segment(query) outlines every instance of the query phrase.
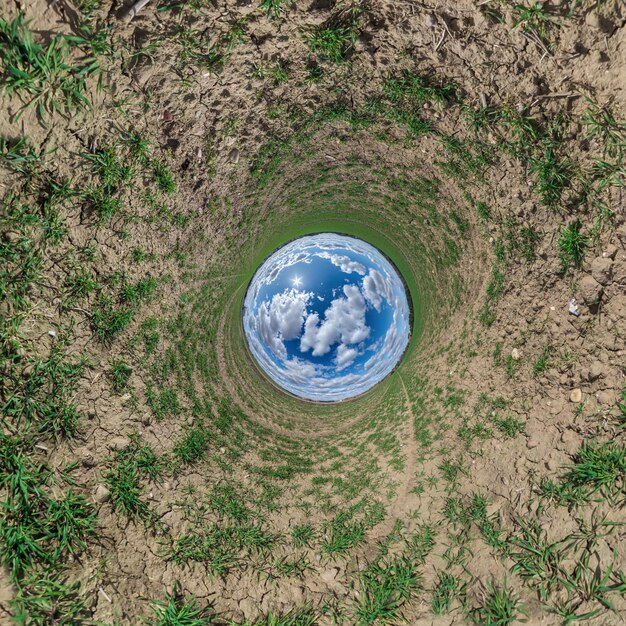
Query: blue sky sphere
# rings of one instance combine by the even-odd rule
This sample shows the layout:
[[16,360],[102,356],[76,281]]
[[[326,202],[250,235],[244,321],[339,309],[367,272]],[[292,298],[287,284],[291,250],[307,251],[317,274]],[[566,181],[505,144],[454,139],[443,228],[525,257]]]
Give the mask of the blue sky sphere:
[[393,265],[373,246],[357,238],[330,233],[323,233],[299,238],[281,247],[265,260],[255,274],[246,293],[243,310],[243,328],[250,351],[261,368],[274,383],[294,395],[309,400],[330,402],[344,400],[361,394],[373,387],[392,371],[404,353],[410,337],[410,310],[404,283]]

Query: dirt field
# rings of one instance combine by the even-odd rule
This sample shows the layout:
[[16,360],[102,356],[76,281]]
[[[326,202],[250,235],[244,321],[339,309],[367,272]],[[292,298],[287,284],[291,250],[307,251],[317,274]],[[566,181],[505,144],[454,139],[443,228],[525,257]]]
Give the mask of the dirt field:
[[[0,496],[0,624],[104,624],[304,626],[316,624],[622,624],[626,617],[626,7],[622,0],[432,0],[266,0],[150,2],[130,22],[123,18],[131,5],[92,0],[23,3],[0,0]],[[373,243],[394,261],[410,288],[416,318],[410,347],[397,370],[363,398],[328,406],[301,402],[276,391],[252,364],[241,330],[241,306],[247,284],[266,254],[298,235],[322,231],[350,233]]]

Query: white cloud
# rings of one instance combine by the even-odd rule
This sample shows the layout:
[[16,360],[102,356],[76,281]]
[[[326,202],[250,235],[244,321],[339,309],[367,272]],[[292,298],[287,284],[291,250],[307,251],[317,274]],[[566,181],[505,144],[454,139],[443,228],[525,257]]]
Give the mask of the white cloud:
[[306,312],[306,307],[309,300],[313,294],[308,293],[292,289],[276,295],[272,298],[270,309],[271,326],[275,333],[279,333],[284,340],[291,340],[300,337],[302,326]]
[[371,303],[379,313],[381,309],[382,299],[384,299],[391,304],[392,296],[392,290],[389,283],[377,269],[370,269],[368,274],[363,281],[363,293],[368,302]]
[[[407,346],[409,334],[409,310],[403,285],[391,264],[368,244],[353,238],[330,234],[322,234],[293,241],[277,251],[256,273],[247,291],[244,302],[243,325],[249,348],[258,364],[278,386],[298,396],[320,401],[338,401],[364,393],[391,372]],[[298,263],[309,263],[322,254],[322,258],[335,258],[337,266],[347,274],[355,272],[364,277],[353,281],[345,275],[346,285],[328,285],[335,288],[324,313],[307,313],[307,308],[320,295],[291,289],[277,294],[272,282],[285,276],[282,272]],[[387,300],[394,312],[392,323],[380,333],[366,324],[366,315],[376,315],[368,307],[381,311],[383,300]],[[287,350],[284,342],[298,338],[301,352],[296,354]],[[313,357],[330,353],[332,357],[321,362]],[[351,258],[352,253],[360,255],[359,260],[368,259],[359,263]]]
[[344,344],[340,344],[337,350],[335,362],[337,367],[337,371],[340,371],[344,369],[352,363],[358,354],[358,350],[354,348],[350,348]]
[[313,294],[292,289],[274,295],[269,305],[267,301],[262,302],[259,307],[255,324],[262,339],[276,355],[283,359],[287,359],[287,353],[283,341],[295,339],[300,336],[306,313],[306,306]]
[[320,322],[319,315],[315,313],[309,314],[305,321],[304,330],[300,343],[300,352],[306,352],[312,348],[312,356],[321,356],[329,352],[332,346],[337,343],[346,344],[357,344],[366,339],[370,333],[370,329],[365,322],[365,301],[357,285],[344,285],[343,290],[345,297],[333,300],[324,314],[324,320]]
[[316,254],[319,257],[329,260],[335,266],[340,268],[342,272],[347,273],[355,272],[363,276],[366,274],[366,270],[365,266],[358,262],[353,260],[349,257],[344,255],[332,254],[325,252]]

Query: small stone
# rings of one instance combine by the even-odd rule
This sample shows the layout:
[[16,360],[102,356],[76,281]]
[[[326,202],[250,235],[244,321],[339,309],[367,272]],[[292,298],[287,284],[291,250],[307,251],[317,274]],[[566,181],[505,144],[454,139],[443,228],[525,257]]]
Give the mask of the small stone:
[[95,466],[96,462],[94,457],[90,450],[85,446],[74,449],[74,453],[84,467],[90,468]]
[[521,356],[521,355],[518,349],[516,348],[514,348],[511,352],[511,358],[515,361],[516,361],[520,360]]
[[612,281],[613,267],[613,261],[611,258],[603,257],[598,257],[591,262],[591,274],[596,281],[602,285],[606,286]]
[[94,496],[95,501],[99,503],[103,503],[107,502],[110,498],[110,492],[108,488],[101,484],[97,486]]
[[219,449],[221,454],[225,454],[226,450],[226,448],[224,447],[220,447],[220,449]]
[[526,444],[527,448],[530,449],[537,448],[535,447],[539,446],[539,442],[538,441],[533,439],[529,439]]
[[596,394],[596,398],[599,404],[606,405],[610,405],[614,404],[615,400],[615,395],[611,391],[605,390],[604,391],[600,391]]
[[52,330],[49,330],[48,333],[48,335],[52,337],[56,337],[57,334],[56,331]]
[[582,399],[582,392],[580,388],[576,388],[571,391],[570,396],[570,402],[575,403],[580,403]]
[[230,163],[236,164],[239,162],[240,154],[239,150],[237,148],[233,148],[230,152],[228,156],[228,159]]
[[602,257],[606,258],[615,259],[618,250],[616,246],[612,244],[608,244],[602,254]]
[[15,231],[6,231],[3,236],[6,242],[11,243],[16,243],[20,238],[20,234]]
[[579,291],[584,302],[589,306],[595,305],[599,302],[602,292],[602,287],[591,275],[585,275],[582,279],[579,285]]
[[595,361],[589,369],[589,374],[588,379],[592,382],[600,378],[604,375],[604,365],[599,361]]
[[425,16],[425,25],[430,28],[434,28],[437,24],[437,20],[434,14],[430,13]]
[[576,316],[576,317],[580,316],[580,311],[576,303],[576,302],[575,298],[572,298],[568,303],[568,312],[571,314]]
[[126,449],[130,444],[130,439],[122,436],[118,436],[111,439],[108,443],[108,448],[116,451],[120,451]]

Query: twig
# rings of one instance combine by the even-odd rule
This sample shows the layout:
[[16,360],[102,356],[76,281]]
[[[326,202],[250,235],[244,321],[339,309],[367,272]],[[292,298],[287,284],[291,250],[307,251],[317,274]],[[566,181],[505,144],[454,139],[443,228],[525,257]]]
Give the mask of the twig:
[[533,29],[529,32],[522,30],[521,32],[524,37],[528,40],[533,43],[544,52],[541,61],[546,55],[552,59],[553,56],[548,49],[539,36],[538,36]]
[[[100,592],[106,600],[110,603],[112,603],[112,600],[110,596],[106,593],[102,587],[98,587]],[[148,1],[150,0],[146,0]]]
[[122,20],[129,22],[151,1],[149,0],[139,0],[134,4],[130,8],[126,13],[122,15]]
[[581,97],[581,95],[576,93],[565,93],[561,94],[546,94],[537,96],[532,102],[529,108],[534,107],[539,101],[543,99],[562,98],[569,99],[574,98]]
[[447,33],[448,32],[444,29],[442,33],[441,37],[435,48],[435,52],[437,52],[439,48],[440,48],[444,41]]
[[445,17],[443,17],[442,20],[444,27],[449,36],[453,39],[454,39],[454,36],[450,29],[448,25]]
[[572,93],[557,93],[540,95],[536,97],[536,99],[555,98],[572,98],[581,97],[580,93],[570,92]]

